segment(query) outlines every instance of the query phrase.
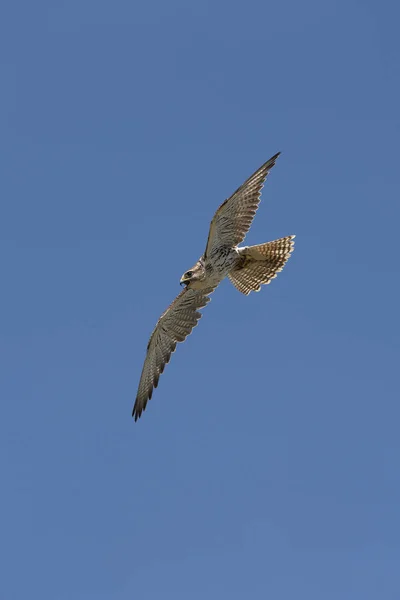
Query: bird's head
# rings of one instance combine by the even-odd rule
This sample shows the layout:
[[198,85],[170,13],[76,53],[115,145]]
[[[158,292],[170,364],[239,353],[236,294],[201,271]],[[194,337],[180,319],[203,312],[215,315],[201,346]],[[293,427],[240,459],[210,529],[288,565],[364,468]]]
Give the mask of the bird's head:
[[188,286],[190,284],[204,279],[205,275],[204,267],[201,261],[198,261],[191,269],[185,272],[182,276],[180,280],[180,284]]

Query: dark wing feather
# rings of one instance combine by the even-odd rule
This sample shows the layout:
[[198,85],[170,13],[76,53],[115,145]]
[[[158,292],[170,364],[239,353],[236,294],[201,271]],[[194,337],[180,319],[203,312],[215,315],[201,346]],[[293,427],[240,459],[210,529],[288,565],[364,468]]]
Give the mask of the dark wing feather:
[[206,305],[210,301],[209,294],[216,288],[212,287],[202,290],[194,290],[187,287],[176,298],[160,318],[150,338],[132,415],[137,420],[145,409],[148,401],[152,398],[153,389],[157,387],[160,375],[175,349],[178,342],[183,342],[197,324],[202,315],[198,310]]
[[243,183],[229,199],[225,200],[217,210],[211,222],[205,256],[209,255],[215,247],[224,246],[233,247],[242,242],[251,225],[260,201],[261,191],[268,173],[274,165],[280,153],[278,153],[265,163],[249,178]]

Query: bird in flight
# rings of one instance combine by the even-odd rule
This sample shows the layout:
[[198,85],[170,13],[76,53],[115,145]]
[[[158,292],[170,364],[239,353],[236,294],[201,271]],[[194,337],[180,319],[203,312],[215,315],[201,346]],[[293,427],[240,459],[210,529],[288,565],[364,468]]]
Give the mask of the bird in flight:
[[209,296],[226,276],[240,292],[247,295],[252,291],[259,291],[262,284],[268,284],[282,270],[294,247],[293,235],[258,245],[239,247],[251,225],[260,201],[261,191],[267,176],[281,153],[277,153],[265,163],[235,191],[233,195],[222,203],[216,212],[211,222],[205,252],[192,268],[184,273],[179,282],[185,287],[164,313],[160,317],[148,343],[147,352],[142,371],[132,415],[136,421],[140,417],[158,384],[159,378],[175,349],[178,342],[183,342],[197,324],[202,315],[199,311],[210,301]]

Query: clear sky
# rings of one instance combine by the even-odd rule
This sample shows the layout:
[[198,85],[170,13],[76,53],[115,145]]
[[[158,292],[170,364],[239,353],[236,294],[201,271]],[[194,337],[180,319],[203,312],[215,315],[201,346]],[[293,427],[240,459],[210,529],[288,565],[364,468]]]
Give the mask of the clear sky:
[[[400,108],[398,2],[263,0],[235,1],[27,0],[3,3],[0,13],[0,241],[1,268],[0,371],[1,418],[0,423],[0,600],[240,600],[379,600],[400,599],[399,280],[399,106]],[[196,331],[177,350],[141,420],[134,424],[131,414],[148,338],[159,316],[180,290],[179,279],[204,250],[210,220],[218,205],[277,150],[283,152],[269,178],[247,245],[297,233],[295,253],[277,279],[259,293],[244,297],[227,281],[215,292]]]

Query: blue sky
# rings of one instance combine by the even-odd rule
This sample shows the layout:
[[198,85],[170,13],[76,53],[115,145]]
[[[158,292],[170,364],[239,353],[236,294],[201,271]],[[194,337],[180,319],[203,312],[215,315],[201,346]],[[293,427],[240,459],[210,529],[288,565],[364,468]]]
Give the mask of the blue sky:
[[[4,2],[0,13],[1,289],[0,352],[1,598],[53,600],[253,599],[368,600],[400,598],[399,281],[398,251],[399,221],[399,8],[395,2],[316,1],[146,2],[75,0],[59,2]],[[296,250],[282,274],[260,293],[243,297],[226,281],[218,289],[193,335],[176,351],[143,418],[136,425],[130,417],[149,334],[159,316],[179,291],[179,279],[204,250],[210,220],[218,205],[277,150],[283,152],[264,189],[262,202],[246,243],[253,244],[296,233]]]

